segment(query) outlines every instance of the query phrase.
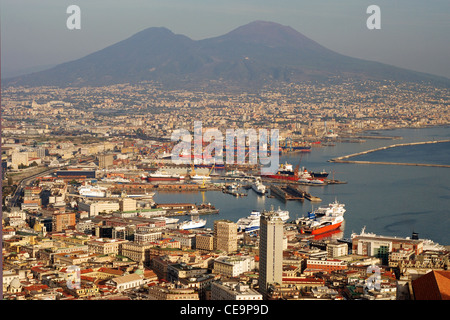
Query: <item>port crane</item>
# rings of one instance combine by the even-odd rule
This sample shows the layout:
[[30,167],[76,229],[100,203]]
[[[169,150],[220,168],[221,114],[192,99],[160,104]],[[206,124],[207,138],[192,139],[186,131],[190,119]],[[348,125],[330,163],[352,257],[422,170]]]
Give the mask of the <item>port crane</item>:
[[202,182],[202,186],[201,184],[200,189],[204,189],[202,190],[206,189],[206,178],[207,177],[209,177],[211,173],[214,168],[215,164],[213,164],[210,170],[206,176],[206,177],[204,177]]
[[[290,151],[293,151],[292,144],[292,139],[289,137],[288,136],[285,140],[285,144],[284,148]],[[289,146],[288,144],[289,142]]]
[[299,161],[294,170],[294,175],[296,179],[298,179],[299,173],[300,164],[302,160],[303,154],[302,152],[300,155]]

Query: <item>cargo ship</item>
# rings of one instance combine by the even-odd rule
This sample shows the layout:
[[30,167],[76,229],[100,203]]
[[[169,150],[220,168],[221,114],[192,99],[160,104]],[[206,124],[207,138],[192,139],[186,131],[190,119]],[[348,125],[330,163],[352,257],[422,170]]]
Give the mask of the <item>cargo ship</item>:
[[292,151],[309,152],[311,151],[311,145],[306,145],[308,146],[288,146],[280,147],[284,150]]
[[321,206],[316,210],[309,212],[307,217],[303,217],[296,220],[297,226],[298,224],[302,233],[309,233],[313,235],[321,234],[335,230],[339,228],[344,221],[344,214],[346,210],[344,207],[345,205],[336,201],[326,206]]
[[310,173],[312,177],[312,178],[319,179],[326,179],[328,177],[329,173],[328,173],[324,170],[320,171],[322,172],[310,172]]

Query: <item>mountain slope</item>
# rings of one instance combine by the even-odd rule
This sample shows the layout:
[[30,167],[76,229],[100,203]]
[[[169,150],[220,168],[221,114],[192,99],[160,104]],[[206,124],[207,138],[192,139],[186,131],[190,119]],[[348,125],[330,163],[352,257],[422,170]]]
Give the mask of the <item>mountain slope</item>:
[[407,70],[379,63],[353,58],[336,53],[324,47],[293,29],[276,23],[261,21],[256,21],[237,28],[222,36],[196,41],[182,35],[177,35],[165,28],[149,28],[113,45],[77,60],[65,63],[48,70],[28,75],[5,80],[3,85],[48,85],[63,86],[106,85],[118,83],[136,83],[142,81],[157,81],[168,87],[177,88],[200,88],[216,82],[240,88],[258,88],[264,85],[279,82],[299,82],[307,80],[325,80],[338,77],[344,78],[405,81],[416,82],[429,81],[433,84],[450,87],[450,79]]

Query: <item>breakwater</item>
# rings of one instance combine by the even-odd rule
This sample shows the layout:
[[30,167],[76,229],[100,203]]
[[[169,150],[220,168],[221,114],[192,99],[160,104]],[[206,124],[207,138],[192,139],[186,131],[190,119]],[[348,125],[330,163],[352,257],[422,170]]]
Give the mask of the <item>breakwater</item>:
[[419,142],[415,142],[399,144],[395,144],[388,146],[381,147],[347,155],[335,158],[328,160],[328,162],[343,163],[368,164],[393,165],[419,166],[432,167],[445,167],[450,168],[450,165],[440,164],[411,163],[399,162],[370,161],[352,160],[348,160],[351,158],[362,155],[387,149],[400,147],[407,146],[429,144],[450,142],[450,140],[433,140],[431,141]]

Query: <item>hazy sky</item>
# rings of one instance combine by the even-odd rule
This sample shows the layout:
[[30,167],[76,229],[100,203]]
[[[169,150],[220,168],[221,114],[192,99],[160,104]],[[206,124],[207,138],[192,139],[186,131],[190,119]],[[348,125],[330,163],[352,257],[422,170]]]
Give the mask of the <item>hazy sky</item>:
[[[16,0],[1,0],[1,57],[2,77],[32,67],[57,64],[77,59],[122,40],[146,28],[164,26],[176,33],[181,33],[195,40],[222,35],[237,27],[256,20],[266,20],[288,25],[331,50],[354,57],[381,62],[409,69],[450,77],[450,0],[307,0],[228,0],[224,1],[202,0]],[[378,5],[381,10],[381,30],[369,30],[366,26],[367,15],[366,10],[369,5]],[[65,25],[69,16],[66,12],[67,6],[77,4],[81,10],[81,30],[69,30]]]

